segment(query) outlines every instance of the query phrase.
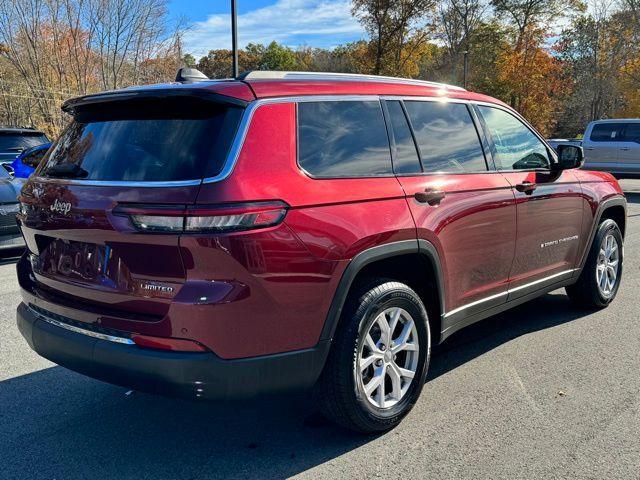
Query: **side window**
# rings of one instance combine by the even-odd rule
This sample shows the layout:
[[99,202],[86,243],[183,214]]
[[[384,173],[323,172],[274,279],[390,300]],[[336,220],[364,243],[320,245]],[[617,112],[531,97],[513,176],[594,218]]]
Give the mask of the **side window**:
[[299,102],[298,107],[298,137],[299,165],[312,176],[328,178],[343,177],[360,177],[386,175],[392,175],[390,148],[380,101],[326,101],[324,102]]
[[393,161],[393,165],[395,173],[402,174],[421,173],[422,170],[415,143],[402,106],[400,101],[387,101],[386,104],[389,116],[395,144],[395,149]]
[[405,101],[405,106],[418,143],[423,167],[425,172],[439,172],[458,173],[487,171],[484,155],[477,132],[469,111],[466,104],[430,101]]
[[605,142],[620,141],[621,134],[624,128],[624,124],[607,122],[594,125],[590,135],[590,140],[594,142]]
[[497,152],[497,166],[499,170],[523,170],[541,168],[550,168],[549,154],[545,145],[528,127],[517,118],[506,111],[496,108],[484,106],[478,106],[492,138]]
[[640,143],[640,123],[629,123],[626,127],[624,135],[624,141],[631,142]]

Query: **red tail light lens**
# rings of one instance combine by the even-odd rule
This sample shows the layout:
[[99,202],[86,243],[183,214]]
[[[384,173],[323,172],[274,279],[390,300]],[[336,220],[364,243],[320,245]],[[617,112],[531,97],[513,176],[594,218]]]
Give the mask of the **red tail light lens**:
[[135,344],[141,347],[161,350],[181,352],[205,352],[209,350],[206,347],[197,342],[191,340],[171,338],[161,337],[156,337],[136,334],[131,337]]
[[209,206],[164,206],[120,205],[114,211],[114,215],[125,215],[129,217],[137,230],[149,232],[201,233],[205,232],[214,233],[234,232],[275,226],[283,221],[288,207],[284,202],[274,201],[270,202],[261,202],[243,203]]

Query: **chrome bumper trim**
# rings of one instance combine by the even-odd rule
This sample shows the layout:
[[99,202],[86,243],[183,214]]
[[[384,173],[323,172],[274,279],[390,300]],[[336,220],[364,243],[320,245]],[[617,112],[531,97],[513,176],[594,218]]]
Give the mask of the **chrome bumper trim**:
[[34,314],[38,318],[51,324],[64,329],[91,337],[116,343],[130,345],[135,345],[134,341],[128,338],[114,336],[100,333],[88,330],[61,322],[36,311],[32,308],[28,307],[30,312]]

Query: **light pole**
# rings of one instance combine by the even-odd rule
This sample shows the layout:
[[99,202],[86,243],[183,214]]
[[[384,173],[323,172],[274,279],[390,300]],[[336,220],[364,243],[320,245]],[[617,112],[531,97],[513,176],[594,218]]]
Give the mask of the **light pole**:
[[232,34],[232,74],[233,78],[237,78],[239,76],[238,63],[238,55],[237,32],[237,11],[236,0],[231,0]]
[[468,68],[468,53],[470,53],[466,50],[462,53],[464,54],[463,71],[463,88],[467,88]]

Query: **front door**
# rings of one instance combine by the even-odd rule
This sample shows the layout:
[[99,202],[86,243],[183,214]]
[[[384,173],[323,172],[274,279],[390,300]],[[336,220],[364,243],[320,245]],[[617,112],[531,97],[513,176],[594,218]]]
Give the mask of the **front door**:
[[405,192],[407,201],[417,227],[418,238],[432,243],[437,249],[441,262],[445,284],[443,330],[447,330],[470,315],[506,302],[509,274],[514,254],[515,240],[516,210],[514,198],[510,185],[500,173],[488,169],[479,133],[474,123],[474,113],[466,103],[434,101],[386,101],[386,110],[389,120],[395,171]]
[[477,108],[492,141],[492,151],[496,165],[513,189],[517,206],[517,236],[514,260],[510,275],[509,300],[523,296],[572,276],[576,265],[578,252],[581,244],[583,201],[579,182],[575,174],[570,170],[558,172],[551,170],[551,159],[549,150],[544,143],[521,119],[502,108],[479,105]]

